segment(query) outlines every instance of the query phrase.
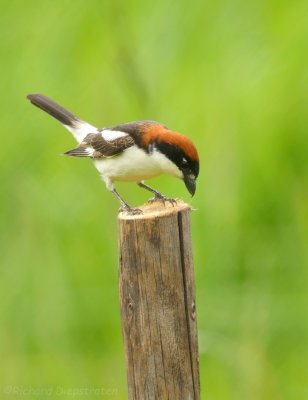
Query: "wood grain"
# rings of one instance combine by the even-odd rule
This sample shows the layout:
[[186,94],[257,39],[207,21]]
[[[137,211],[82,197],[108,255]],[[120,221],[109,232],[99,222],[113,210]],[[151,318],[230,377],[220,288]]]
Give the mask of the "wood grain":
[[133,216],[122,213],[118,217],[120,254],[119,265],[119,290],[123,335],[126,358],[129,400],[150,400],[154,399],[185,400],[199,400],[200,395],[198,359],[198,350],[194,278],[191,239],[190,216],[190,207],[181,201],[175,205],[156,203],[142,207],[143,214]]

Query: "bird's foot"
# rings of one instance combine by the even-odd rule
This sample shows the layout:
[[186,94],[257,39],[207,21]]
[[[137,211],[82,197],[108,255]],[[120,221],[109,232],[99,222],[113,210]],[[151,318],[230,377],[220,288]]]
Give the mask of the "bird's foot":
[[173,206],[177,203],[176,199],[171,198],[163,195],[161,193],[157,193],[156,195],[147,202],[152,203],[159,201],[157,202],[163,202],[165,204],[166,202],[170,202]]
[[141,209],[128,207],[124,206],[126,207],[121,207],[119,210],[119,212],[125,212],[130,215],[138,215],[143,214],[143,211]]

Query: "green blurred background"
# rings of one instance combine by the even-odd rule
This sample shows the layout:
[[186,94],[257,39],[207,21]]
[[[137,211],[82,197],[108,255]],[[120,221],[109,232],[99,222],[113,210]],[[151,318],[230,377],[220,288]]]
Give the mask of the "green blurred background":
[[[191,200],[182,182],[164,176],[153,180],[152,184],[168,195],[183,198],[197,209],[192,215],[193,239],[196,277],[202,400],[308,399],[307,237],[308,225],[307,177],[308,1],[239,1],[194,2],[161,0],[104,1],[56,0],[52,2],[1,0],[0,25],[1,184],[0,353],[0,399],[127,398],[126,377],[119,313],[117,282],[117,201],[105,188],[91,162],[60,156],[75,144],[69,133],[54,120],[28,103],[25,98],[28,93],[39,92],[46,94],[94,125],[105,126],[138,119],[155,119],[190,136],[200,149],[201,169],[196,196]],[[120,193],[135,206],[147,200],[147,193],[133,184],[118,184]],[[91,393],[72,392],[83,388]]]

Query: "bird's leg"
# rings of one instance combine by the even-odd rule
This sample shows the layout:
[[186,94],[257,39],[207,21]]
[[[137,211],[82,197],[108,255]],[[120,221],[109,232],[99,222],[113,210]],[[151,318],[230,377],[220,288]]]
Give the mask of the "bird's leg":
[[151,187],[147,185],[142,181],[138,182],[138,184],[139,186],[153,193],[154,195],[155,196],[148,201],[150,202],[161,201],[165,202],[167,201],[172,203],[172,204],[176,203],[176,200],[172,198],[165,196],[156,190]]
[[135,214],[142,214],[142,210],[135,208],[131,208],[123,199],[119,194],[115,188],[114,187],[111,191],[112,194],[119,200],[121,204],[121,208],[119,210],[120,212],[125,211],[129,213],[134,215]]

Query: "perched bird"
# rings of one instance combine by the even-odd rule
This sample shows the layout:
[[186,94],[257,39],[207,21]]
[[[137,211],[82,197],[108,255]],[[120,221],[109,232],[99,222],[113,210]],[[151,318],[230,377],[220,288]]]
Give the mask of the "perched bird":
[[198,153],[192,141],[180,133],[169,130],[165,125],[154,121],[147,120],[125,123],[107,128],[97,128],[80,119],[64,108],[42,94],[31,94],[26,97],[35,105],[62,123],[73,135],[78,142],[78,146],[64,154],[71,156],[92,158],[96,167],[109,190],[117,197],[121,204],[121,210],[139,214],[140,210],[131,208],[118,193],[114,185],[114,181],[135,181],[141,186],[154,194],[154,200],[176,201],[165,196],[144,183],[143,180],[163,174],[170,175],[183,180],[192,197],[196,189],[196,181],[199,171]]

